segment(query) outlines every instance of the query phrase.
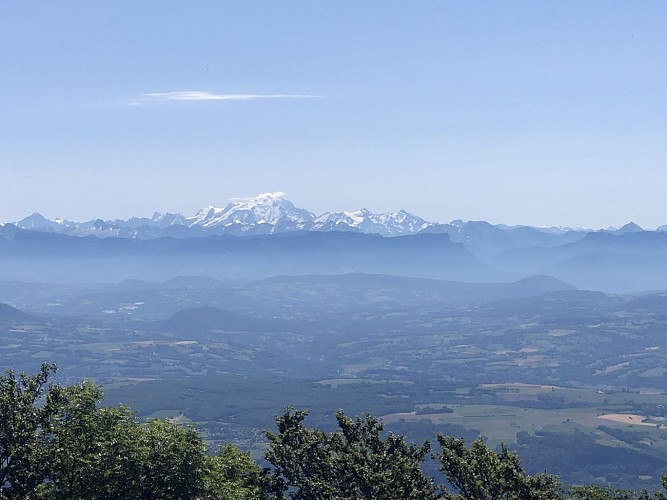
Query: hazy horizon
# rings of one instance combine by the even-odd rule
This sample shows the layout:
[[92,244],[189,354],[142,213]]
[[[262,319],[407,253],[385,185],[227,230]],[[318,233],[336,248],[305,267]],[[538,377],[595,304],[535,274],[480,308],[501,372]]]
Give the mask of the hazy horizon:
[[406,210],[430,221],[486,220],[495,224],[603,228],[633,222],[650,229],[667,223],[667,140],[667,31],[667,3],[655,0],[638,3],[597,1],[579,2],[349,2],[322,5],[304,1],[231,3],[206,1],[193,6],[171,1],[138,3],[125,0],[102,5],[79,1],[63,4],[9,2],[0,7],[0,59],[3,69],[0,103],[0,175],[5,186],[0,202],[0,222],[17,221],[33,212],[73,220],[110,219],[152,215],[153,211],[193,214],[206,205],[224,206],[230,198],[281,190],[298,206],[317,213],[367,208],[375,212]]
[[[166,210],[162,211],[156,210],[150,213],[137,214],[137,213],[122,217],[112,216],[104,217],[94,216],[81,219],[76,219],[58,216],[52,216],[48,214],[37,211],[31,212],[23,216],[13,220],[0,221],[0,225],[18,222],[35,214],[38,214],[50,220],[68,220],[72,222],[85,222],[98,219],[109,220],[126,220],[133,217],[143,218],[150,218],[157,213],[163,215],[169,213],[182,215],[186,217],[194,217],[199,210],[203,210],[211,206],[218,208],[223,208],[233,201],[250,199],[255,197],[236,197],[218,205],[208,204],[203,205],[194,211],[185,213],[172,210]],[[627,224],[638,222],[630,220],[619,223],[601,227],[575,226],[563,224],[547,224],[535,225],[519,223],[509,223],[504,221],[484,220],[492,224],[501,224],[512,226],[558,227],[587,230],[597,230],[619,228]],[[300,205],[292,200],[284,192],[277,192],[275,193],[260,193],[256,196],[262,196],[265,194],[277,195],[293,203],[297,208],[307,210],[311,212],[316,216],[324,215],[327,212],[353,212],[358,210],[367,209],[377,214],[381,211],[371,210],[365,206],[334,211],[330,210],[323,212],[314,212],[308,207]],[[413,215],[424,218],[427,222],[438,223],[449,223],[458,220],[465,222],[470,222],[483,219],[463,219],[459,217],[455,217],[446,219],[428,219],[420,214],[401,207],[387,210],[382,212],[397,212],[400,210],[405,210]],[[648,227],[638,224],[645,230],[655,230],[663,224],[653,227]]]

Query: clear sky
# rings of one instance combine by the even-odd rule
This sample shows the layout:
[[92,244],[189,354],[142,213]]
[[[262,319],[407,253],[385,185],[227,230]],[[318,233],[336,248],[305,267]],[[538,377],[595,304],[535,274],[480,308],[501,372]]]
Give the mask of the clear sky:
[[667,223],[667,4],[666,0],[435,1],[168,1],[58,1],[4,0],[0,5],[0,222],[16,220],[34,211],[75,220],[151,215],[153,211],[179,211],[188,216],[204,206],[269,191],[283,191],[295,204],[317,213],[365,207],[377,211],[405,209],[433,221],[484,219],[495,223],[603,227],[634,221],[649,228]]

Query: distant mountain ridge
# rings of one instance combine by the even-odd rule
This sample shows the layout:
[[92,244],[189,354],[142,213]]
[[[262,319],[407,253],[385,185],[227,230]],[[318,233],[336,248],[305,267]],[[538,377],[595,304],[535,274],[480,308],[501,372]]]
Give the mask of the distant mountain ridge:
[[10,323],[21,323],[30,321],[35,319],[35,317],[19,310],[9,305],[0,302],[0,325]]
[[[483,255],[491,243],[495,251],[525,246],[550,246],[572,242],[584,236],[590,230],[551,227],[543,228],[520,226],[493,225],[484,221],[467,221],[455,220],[449,223],[431,222],[401,209],[396,212],[374,213],[364,208],[355,211],[327,212],[319,216],[305,209],[297,207],[280,192],[259,194],[255,197],[234,199],[223,208],[208,206],[190,217],[177,213],[154,213],[152,217],[135,217],[125,220],[108,220],[96,219],[84,222],[79,222],[62,219],[49,220],[38,213],[34,213],[12,224],[18,228],[31,231],[47,232],[77,236],[113,237],[143,239],[166,237],[184,238],[211,235],[261,235],[305,231],[349,231],[392,236],[426,233],[448,233],[454,242],[459,242],[478,249]],[[619,229],[611,228],[605,231],[622,234],[644,230],[636,224],[631,222]],[[661,226],[657,231],[666,231],[667,226]]]
[[277,275],[369,273],[472,282],[509,282],[536,275],[548,275],[579,288],[617,292],[667,289],[667,225],[648,232],[635,223],[597,231],[551,227],[510,226],[480,221],[453,220],[449,223],[434,223],[404,211],[377,214],[367,210],[328,212],[319,216],[292,203],[281,193],[266,193],[253,198],[235,199],[222,208],[208,206],[191,217],[170,213],[155,213],[152,217],[105,221],[97,219],[82,223],[60,219],[50,220],[36,213],[14,224],[0,225],[0,277],[13,280],[40,279],[69,281],[73,276],[80,280],[169,279],[179,275],[198,275],[221,279],[258,279]]
[[[240,231],[260,225],[269,234],[212,234],[201,231],[197,237],[169,237],[139,238],[76,236],[53,232],[21,229],[13,225],[0,226],[0,277],[6,280],[64,282],[77,281],[167,280],[180,275],[196,275],[219,279],[258,279],[282,275],[368,273],[456,281],[493,283],[515,281],[535,275],[548,275],[581,289],[627,292],[667,289],[667,232],[638,230],[631,226],[622,231],[611,230],[592,232],[543,232],[536,228],[495,226],[485,222],[454,223],[429,227],[417,233],[390,237],[365,233],[358,229],[321,231],[313,230],[269,232],[273,225],[268,212],[262,220],[251,210],[241,219],[230,219],[215,211],[211,214]],[[186,226],[174,225],[168,227],[188,231]],[[105,231],[103,221],[95,224]]]
[[316,218],[311,230],[324,231],[345,231],[356,230],[362,232],[388,236],[419,233],[435,224],[411,214],[404,210],[393,213],[383,213],[375,214],[366,209],[362,209],[351,212],[347,211],[341,212],[328,212]]
[[192,218],[176,213],[162,214],[156,211],[151,218],[133,217],[127,220],[115,220],[105,221],[98,219],[85,222],[75,222],[62,219],[49,220],[37,212],[13,224],[19,228],[27,230],[58,233],[76,236],[125,237],[144,239],[165,236],[179,237],[200,236],[209,234],[260,235],[300,231],[356,231],[387,236],[414,234],[434,224],[403,210],[393,213],[374,213],[366,209],[333,213],[329,212],[318,216],[307,210],[297,207],[280,192],[261,194],[253,198],[233,199],[223,208],[209,206],[200,210]]
[[418,234],[390,238],[357,232],[297,232],[250,236],[216,235],[200,238],[163,238],[147,239],[78,237],[62,234],[19,230],[10,238],[3,237],[4,228],[0,228],[0,275],[10,279],[39,279],[56,282],[73,278],[83,281],[121,281],[125,279],[161,280],[180,275],[198,275],[221,279],[254,279],[283,274],[333,274],[357,272],[466,280],[504,280],[508,276],[491,268],[460,244],[452,242],[447,234]]

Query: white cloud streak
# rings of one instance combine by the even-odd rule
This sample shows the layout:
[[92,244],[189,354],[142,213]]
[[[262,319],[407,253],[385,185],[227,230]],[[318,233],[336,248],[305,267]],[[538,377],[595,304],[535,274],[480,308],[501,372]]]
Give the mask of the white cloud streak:
[[324,96],[314,95],[290,94],[217,94],[200,91],[178,91],[174,92],[152,93],[143,94],[140,101],[145,103],[152,102],[185,101],[242,101],[266,99],[297,99],[320,98]]

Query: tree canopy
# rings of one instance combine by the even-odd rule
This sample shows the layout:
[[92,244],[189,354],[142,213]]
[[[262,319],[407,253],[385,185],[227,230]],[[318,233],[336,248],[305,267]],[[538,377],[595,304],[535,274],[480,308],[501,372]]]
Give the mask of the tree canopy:
[[[464,440],[439,434],[436,438],[440,449],[432,452],[430,443],[415,444],[407,442],[402,436],[384,432],[382,422],[369,414],[352,419],[339,410],[335,415],[338,428],[330,433],[304,425],[308,412],[289,408],[276,418],[277,432],[265,432],[268,442],[264,457],[266,466],[262,468],[245,452],[228,443],[212,454],[194,426],[156,418],[143,423],[127,406],[101,407],[102,391],[91,381],[66,387],[48,382],[56,367],[45,363],[35,376],[9,370],[0,376],[0,499],[148,499],[243,500],[259,499],[326,500],[369,499],[375,500],[432,499],[465,500],[548,500],[566,498],[581,500],[667,500],[667,494],[610,490],[594,486],[572,488],[562,485],[556,477],[546,473],[531,476],[524,471],[517,455],[503,446],[495,452],[480,438],[467,447]],[[435,459],[445,479],[444,484],[438,484],[422,470],[426,459]],[[667,477],[662,477],[662,485],[667,491]]]
[[288,408],[282,416],[277,417],[278,434],[266,432],[269,444],[265,459],[274,467],[267,470],[271,492],[277,498],[288,498],[297,500],[314,499],[343,499],[376,498],[380,499],[433,498],[435,490],[430,479],[421,471],[420,466],[430,449],[428,442],[419,446],[405,442],[403,437],[394,435],[382,436],[383,424],[369,414],[352,420],[341,411],[335,413],[339,429],[330,433],[304,427],[303,421],[307,413],[303,411],[294,411]]

